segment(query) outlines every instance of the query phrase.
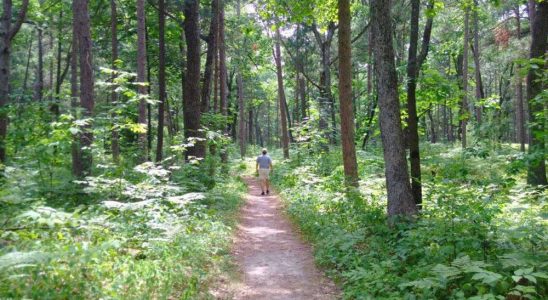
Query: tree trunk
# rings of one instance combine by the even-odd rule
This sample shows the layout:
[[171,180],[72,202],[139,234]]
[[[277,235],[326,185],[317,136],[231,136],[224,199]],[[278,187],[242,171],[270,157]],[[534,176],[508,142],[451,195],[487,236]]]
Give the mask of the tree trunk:
[[279,105],[281,132],[282,134],[281,139],[283,151],[284,158],[289,159],[289,140],[287,123],[286,114],[287,113],[284,105],[286,100],[283,80],[281,51],[280,46],[281,41],[281,37],[278,27],[276,30],[275,53],[274,57],[276,65],[276,69],[278,86],[278,95]]
[[[72,113],[77,120],[78,116],[77,113],[78,105],[79,90],[78,79],[78,55],[79,51],[78,40],[78,32],[77,22],[75,21],[78,16],[76,10],[76,6],[73,2],[72,9],[73,13],[72,36],[72,54],[70,63],[71,67],[71,107]],[[76,133],[72,138],[71,150],[72,162],[72,172],[74,176],[81,177],[82,169],[81,162],[81,158],[80,133]]]
[[[526,135],[525,132],[525,119],[523,97],[523,79],[521,75],[519,64],[518,63],[515,77],[516,93],[516,122],[517,140],[520,144],[520,151],[525,152]],[[521,38],[521,28],[520,13],[520,9],[519,4],[515,10],[516,18],[516,35],[519,41]]]
[[[140,84],[138,88],[138,93],[141,98],[139,104],[138,122],[142,128],[147,128],[147,114],[146,101],[142,98],[146,97],[148,92],[145,84],[147,76],[146,73],[147,60],[146,39],[146,30],[145,7],[145,0],[137,0],[137,80]],[[147,159],[149,150],[147,146],[147,133],[139,133],[139,143],[142,150],[141,161],[145,161]]]
[[219,0],[211,0],[211,14],[210,29],[209,34],[207,38],[207,48],[206,61],[204,71],[204,77],[201,96],[201,109],[202,113],[209,112],[210,108],[211,86],[212,73],[214,60],[214,56],[217,48],[217,38],[218,22]]
[[381,134],[383,145],[388,203],[388,215],[392,217],[398,215],[411,215],[417,212],[411,189],[407,167],[402,129],[401,127],[399,102],[392,35],[392,25],[390,1],[371,0],[371,21],[373,32],[373,46],[375,61],[375,72],[377,81],[379,100]]
[[[145,149],[147,149],[146,154],[146,160],[151,161],[152,149],[153,132],[152,127],[152,104],[146,103],[145,109],[146,113],[146,141],[147,143]],[[152,93],[151,82],[152,82],[151,75],[151,64],[147,63],[150,61],[149,40],[149,33],[148,28],[145,27],[145,38],[146,60],[147,61],[146,68],[146,81],[148,84],[146,87],[146,94],[149,95]]]
[[429,119],[430,123],[430,140],[433,144],[437,143],[437,137],[436,133],[435,122],[433,116],[432,109],[430,109],[427,111],[427,115]]
[[[118,50],[117,22],[117,8],[115,0],[110,0],[111,16],[111,36],[112,58],[112,66],[113,70],[117,70]],[[115,164],[119,164],[120,149],[119,144],[119,132],[116,126],[115,122],[111,132],[111,148],[113,160]],[[113,86],[111,94],[111,104],[116,107],[118,99],[116,91],[116,86]],[[111,117],[114,123],[116,119],[116,113],[113,112]],[[113,79],[117,76],[113,75]]]
[[38,62],[37,77],[37,81],[35,84],[35,100],[39,102],[43,100],[44,73],[43,68],[44,49],[43,44],[43,29],[39,27],[37,27],[37,31],[38,35],[37,39],[38,45]]
[[24,76],[23,83],[23,89],[24,93],[26,93],[28,85],[28,81],[30,64],[31,59],[32,55],[32,49],[34,38],[33,40],[32,35],[29,39],[28,43],[29,45],[27,54],[27,58]]
[[[218,113],[220,112],[219,107],[219,93],[220,89],[219,84],[220,69],[219,64],[219,50],[218,46],[219,34],[218,29],[219,27],[217,23],[217,38],[216,36],[217,42],[217,46],[215,50],[213,62],[214,66],[213,83],[213,112],[217,114]],[[217,15],[217,19],[219,19],[219,16]]]
[[339,39],[338,38],[339,55],[339,97],[341,125],[341,138],[343,161],[346,185],[358,187],[358,172],[355,145],[355,129],[353,108],[352,101],[352,83],[351,24],[350,5],[349,0],[338,0],[339,33],[338,31]]
[[[62,42],[63,16],[63,10],[59,10],[57,33],[58,37],[57,42],[56,68],[56,80],[54,93],[51,94],[54,96],[54,101],[51,105],[51,110],[57,120],[60,113],[59,102],[61,84],[61,80],[62,50],[63,50],[62,46]],[[53,44],[53,36],[51,40]],[[52,90],[53,88],[53,81],[52,83]]]
[[[219,0],[219,31],[218,29],[219,37],[218,45],[219,57],[219,84],[220,110],[222,115],[226,118],[228,115],[228,100],[227,96],[228,90],[227,82],[228,78],[226,63],[226,57],[225,34],[225,9],[224,0]],[[223,147],[220,152],[221,161],[225,165],[228,161],[228,153],[226,147]],[[225,134],[228,134],[228,124],[225,124]]]
[[[312,27],[318,46],[320,49],[321,60],[320,87],[320,94],[319,101],[320,115],[319,126],[321,131],[324,131],[325,136],[331,143],[335,143],[335,134],[336,130],[333,95],[331,89],[331,72],[330,68],[331,58],[331,44],[336,28],[334,23],[330,22],[327,29],[327,32],[324,37],[318,30],[316,24]],[[328,129],[329,125],[327,120],[331,116],[331,130]]]
[[200,85],[199,87],[200,77],[200,53],[199,20],[199,0],[186,0],[184,3],[184,29],[187,46],[187,66],[185,78],[185,87],[183,92],[184,104],[183,108],[184,110],[185,136],[189,140],[195,140],[195,145],[187,150],[187,157],[198,157],[203,158],[205,155],[205,143],[199,140],[202,136],[200,129],[201,116]]
[[418,72],[417,61],[418,34],[420,7],[420,0],[411,0],[411,10],[410,39],[409,54],[407,68],[407,103],[408,117],[407,144],[410,150],[411,184],[414,200],[420,209],[422,201],[421,178],[420,155],[418,129],[418,121],[416,105],[416,84]]
[[463,149],[467,147],[467,125],[469,112],[468,109],[468,65],[469,31],[469,7],[465,7],[464,26],[463,56],[462,73],[462,86],[463,92],[461,112],[461,141]]
[[254,128],[253,127],[253,117],[254,119],[253,109],[251,108],[249,108],[248,113],[248,123],[247,127],[248,135],[248,142],[250,145],[254,145],[253,132]]
[[0,164],[6,164],[6,146],[5,141],[7,133],[8,119],[7,113],[4,109],[9,100],[10,61],[11,42],[19,30],[23,21],[25,20],[29,1],[27,0],[23,0],[16,23],[12,26],[11,22],[13,6],[11,0],[3,0],[3,9],[2,14],[0,17]]
[[479,9],[478,0],[474,0],[473,24],[474,28],[473,45],[473,56],[475,68],[475,82],[476,80],[475,89],[475,110],[476,120],[479,126],[481,125],[482,119],[482,107],[479,102],[484,98],[483,86],[481,74],[480,56],[479,33],[479,28],[478,11]]
[[76,7],[76,17],[79,49],[80,87],[80,104],[83,110],[83,117],[91,119],[83,126],[80,138],[81,165],[82,167],[80,175],[85,177],[91,175],[92,165],[92,146],[93,140],[92,121],[94,105],[94,79],[93,75],[92,46],[90,24],[90,20],[88,10],[88,6],[89,0],[73,0]]
[[244,158],[246,153],[245,130],[245,106],[243,92],[243,80],[241,72],[238,69],[237,74],[237,87],[238,109],[238,124],[239,124],[238,128],[239,140],[240,154],[241,158]]
[[166,65],[165,27],[166,20],[165,13],[165,0],[159,0],[158,2],[159,34],[159,68],[158,73],[159,95],[158,117],[157,140],[156,155],[155,160],[158,164],[162,161],[163,157],[164,125],[165,113],[166,91]]
[[526,91],[529,109],[530,138],[529,153],[534,159],[529,160],[527,178],[527,183],[534,185],[546,185],[547,183],[545,160],[546,156],[545,151],[546,136],[545,127],[545,107],[546,103],[540,95],[542,94],[544,89],[541,72],[546,69],[546,61],[544,58],[547,48],[548,26],[548,2],[544,1],[536,4],[535,16],[531,27],[532,31],[532,35],[530,51],[530,59],[537,59],[544,62],[544,65],[536,63],[539,69],[530,68],[527,77],[527,87]]

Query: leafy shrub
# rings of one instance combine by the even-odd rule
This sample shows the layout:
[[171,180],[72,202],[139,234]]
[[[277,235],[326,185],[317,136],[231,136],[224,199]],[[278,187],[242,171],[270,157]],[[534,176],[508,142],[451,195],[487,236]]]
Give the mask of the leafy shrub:
[[[386,197],[380,151],[359,154],[361,176],[360,188],[361,198],[343,194],[343,182],[339,180],[340,162],[333,153],[331,160],[321,156],[312,156],[300,161],[300,167],[296,168],[291,160],[278,164],[273,181],[281,188],[290,215],[309,239],[314,243],[316,260],[327,268],[327,272],[343,285],[344,299],[543,299],[548,291],[547,268],[548,254],[546,240],[546,191],[532,188],[506,172],[508,158],[517,155],[515,151],[504,148],[494,152],[475,149],[473,155],[465,155],[459,150],[434,146],[427,148],[423,163],[424,208],[416,221],[399,223],[392,227],[388,226],[385,214]],[[332,164],[330,173],[314,166],[322,159],[321,165]]]

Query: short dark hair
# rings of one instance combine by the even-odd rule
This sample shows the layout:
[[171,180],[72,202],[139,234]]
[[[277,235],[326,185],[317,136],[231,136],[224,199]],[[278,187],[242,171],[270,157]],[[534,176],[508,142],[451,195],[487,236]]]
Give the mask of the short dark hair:
[[267,154],[267,150],[265,149],[263,149],[262,152],[263,155],[266,155]]

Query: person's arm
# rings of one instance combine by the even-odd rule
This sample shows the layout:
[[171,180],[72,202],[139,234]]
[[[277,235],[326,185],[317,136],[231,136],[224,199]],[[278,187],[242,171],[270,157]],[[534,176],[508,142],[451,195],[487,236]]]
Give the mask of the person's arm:
[[273,169],[272,159],[271,161],[270,159],[270,171],[274,170]]

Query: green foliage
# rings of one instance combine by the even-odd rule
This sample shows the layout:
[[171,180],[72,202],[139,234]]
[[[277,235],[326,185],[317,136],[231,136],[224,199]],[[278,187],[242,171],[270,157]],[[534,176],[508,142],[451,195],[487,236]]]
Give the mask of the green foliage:
[[504,299],[513,295],[530,299],[542,299],[548,293],[546,227],[546,193],[526,186],[513,176],[522,177],[526,165],[515,164],[513,174],[507,174],[508,161],[519,160],[520,154],[508,147],[495,151],[478,145],[463,151],[442,146],[424,146],[423,166],[424,206],[419,218],[412,222],[401,222],[390,227],[385,216],[386,199],[381,152],[376,149],[371,152],[359,152],[361,181],[360,196],[344,194],[340,154],[324,155],[320,153],[310,153],[306,156],[294,156],[293,160],[277,164],[274,180],[283,191],[289,214],[314,245],[318,262],[327,268],[327,272],[342,284],[345,299]]
[[[165,169],[152,163],[144,163],[120,174],[114,166],[99,166],[103,174],[78,182],[66,183],[86,201],[84,206],[70,200],[75,194],[64,194],[53,188],[46,197],[40,197],[40,185],[35,183],[36,172],[9,167],[8,189],[3,189],[0,195],[0,216],[3,221],[0,228],[0,297],[15,298],[170,298],[193,299],[206,296],[209,284],[227,266],[231,232],[234,227],[236,212],[241,202],[242,183],[230,177],[215,177],[216,187],[211,189],[206,188],[205,176],[197,176],[206,167],[188,164]],[[61,198],[52,202],[51,197]]]

